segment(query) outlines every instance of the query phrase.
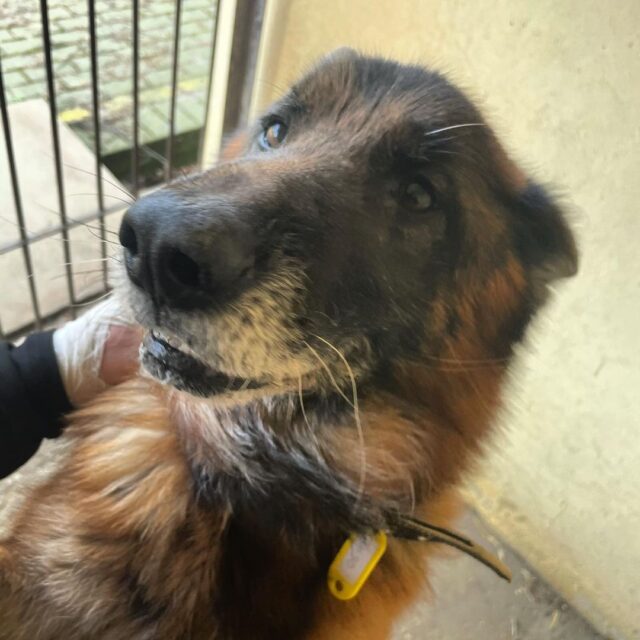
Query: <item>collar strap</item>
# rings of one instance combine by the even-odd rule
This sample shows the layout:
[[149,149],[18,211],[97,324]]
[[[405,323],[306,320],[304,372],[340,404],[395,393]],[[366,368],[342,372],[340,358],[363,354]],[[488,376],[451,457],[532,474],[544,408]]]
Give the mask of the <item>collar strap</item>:
[[483,547],[456,532],[421,521],[412,517],[397,514],[389,518],[388,534],[395,538],[412,541],[420,541],[445,544],[466,553],[494,571],[500,577],[510,582],[512,577],[510,569],[496,556]]

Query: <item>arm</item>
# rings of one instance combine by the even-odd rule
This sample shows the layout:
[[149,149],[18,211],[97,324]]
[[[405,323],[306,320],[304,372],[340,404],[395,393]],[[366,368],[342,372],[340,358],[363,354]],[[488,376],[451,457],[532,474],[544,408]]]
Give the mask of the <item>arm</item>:
[[32,334],[19,348],[7,343],[0,343],[0,477],[5,477],[27,461],[37,450],[44,437],[53,438],[60,434],[63,415],[71,409],[60,373],[53,345],[53,331]]
[[56,331],[32,334],[20,347],[0,342],[0,478],[9,474],[23,464],[36,452],[44,438],[54,438],[61,433],[65,413],[87,402],[109,385],[117,384],[135,373],[138,367],[137,355],[142,333],[112,298],[91,309],[77,320],[68,323]]

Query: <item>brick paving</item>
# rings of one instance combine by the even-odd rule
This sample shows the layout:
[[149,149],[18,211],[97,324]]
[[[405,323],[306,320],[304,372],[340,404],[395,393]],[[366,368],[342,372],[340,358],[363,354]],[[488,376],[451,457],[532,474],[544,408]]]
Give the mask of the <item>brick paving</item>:
[[[96,5],[103,154],[107,155],[130,148],[132,137],[132,9],[130,0],[97,0]],[[49,15],[59,116],[92,148],[93,142],[87,3],[80,0],[49,0]],[[140,0],[140,136],[143,144],[165,139],[169,130],[170,89],[175,10],[174,0]],[[0,50],[8,103],[47,97],[39,4],[38,0],[0,0]],[[209,59],[217,4],[216,0],[184,0],[182,6],[176,122],[177,134],[196,130],[203,126]]]

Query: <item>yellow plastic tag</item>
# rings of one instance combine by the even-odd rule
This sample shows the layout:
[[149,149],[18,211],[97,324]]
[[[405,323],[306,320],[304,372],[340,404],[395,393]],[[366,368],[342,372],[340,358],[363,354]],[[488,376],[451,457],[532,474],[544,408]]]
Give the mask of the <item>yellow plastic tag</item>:
[[387,536],[383,531],[371,536],[351,536],[344,543],[331,565],[328,572],[328,587],[333,596],[341,600],[348,600],[354,598],[359,592],[386,550],[387,546]]

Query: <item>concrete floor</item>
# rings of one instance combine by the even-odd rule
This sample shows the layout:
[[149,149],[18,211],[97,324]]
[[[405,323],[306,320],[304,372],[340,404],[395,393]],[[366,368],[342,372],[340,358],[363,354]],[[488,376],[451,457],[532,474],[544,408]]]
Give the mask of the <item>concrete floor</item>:
[[427,595],[401,622],[396,629],[395,640],[605,640],[604,636],[597,633],[565,602],[515,553],[505,544],[495,537],[479,517],[469,509],[455,527],[491,549],[512,569],[513,579],[511,584],[502,580],[478,562],[455,551],[433,562],[432,595]]

